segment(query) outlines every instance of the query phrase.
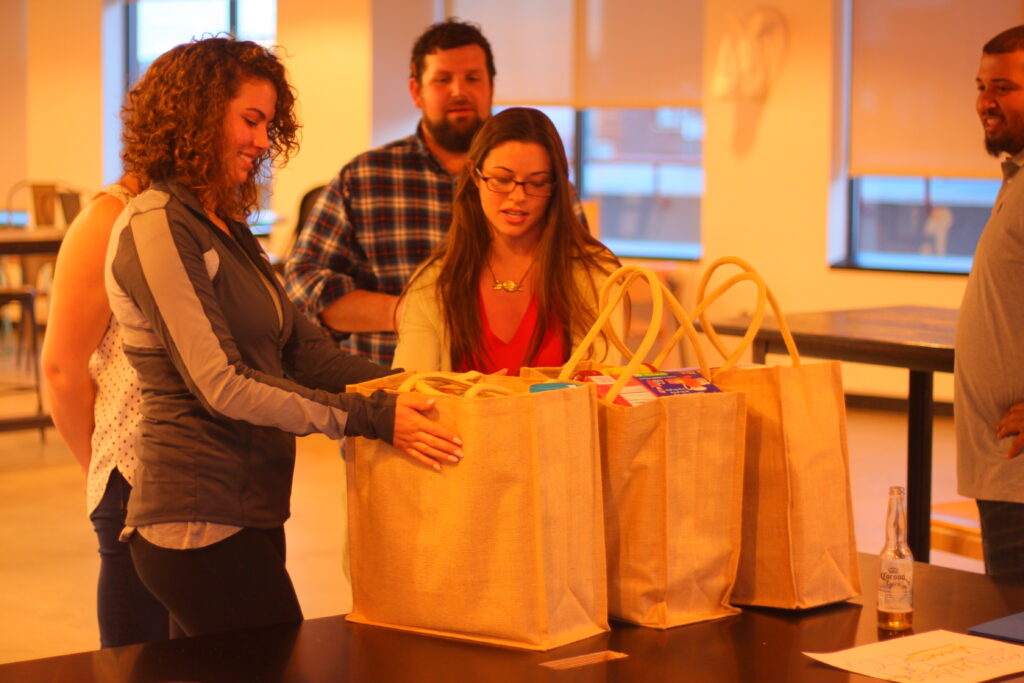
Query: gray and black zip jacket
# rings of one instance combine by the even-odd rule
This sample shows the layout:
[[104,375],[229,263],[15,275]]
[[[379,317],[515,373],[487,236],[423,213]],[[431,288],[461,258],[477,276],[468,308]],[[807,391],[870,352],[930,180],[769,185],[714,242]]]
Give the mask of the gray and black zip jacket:
[[[124,349],[139,378],[142,392],[142,420],[137,451],[140,462],[126,520],[131,527],[154,523],[200,521],[260,528],[278,527],[288,518],[295,449],[293,435],[321,432],[336,440],[350,434],[392,441],[396,397],[379,392],[370,398],[342,393],[347,385],[386,375],[392,371],[360,357],[345,354],[290,303],[259,244],[243,224],[229,224],[230,238],[211,222],[192,193],[175,182],[156,183],[130,203],[115,224],[107,254],[106,285],[113,312],[123,329]],[[271,296],[270,286],[275,289],[281,312]]]

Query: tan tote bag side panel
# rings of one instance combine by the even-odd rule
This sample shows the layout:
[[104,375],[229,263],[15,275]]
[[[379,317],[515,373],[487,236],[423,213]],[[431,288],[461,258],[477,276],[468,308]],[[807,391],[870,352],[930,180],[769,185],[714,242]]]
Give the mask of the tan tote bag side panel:
[[745,454],[741,554],[732,602],[738,604],[770,604],[774,606],[795,606],[797,599],[791,562],[790,497],[786,453],[780,427],[782,419],[774,367],[723,371],[715,378],[718,385],[731,391],[743,392],[746,400]]
[[732,599],[734,603],[790,608],[805,608],[847,599],[860,593],[849,478],[845,410],[837,361],[786,367],[749,368],[725,371],[716,378],[722,386],[745,393],[747,400],[747,459],[746,464],[743,545],[737,583]]
[[[495,425],[491,415],[494,407],[475,401],[436,397],[438,409],[446,426],[459,429],[467,457],[460,463],[434,473],[388,445],[375,440],[353,439],[354,455],[347,463],[350,483],[349,512],[353,598],[352,620],[387,626],[410,627],[497,642],[520,639],[540,643],[545,628],[537,601],[544,592],[536,577],[538,540],[527,537],[534,530],[522,521],[536,516],[534,495],[521,471],[532,469],[527,447],[516,458],[507,453],[485,461],[486,434],[493,434],[504,442],[531,443],[532,424],[522,419],[519,425]],[[518,547],[519,553],[509,554],[503,548]],[[501,487],[500,496],[485,493]]]
[[[536,424],[535,435],[572,433],[559,451],[538,442],[533,449],[538,474],[543,486],[538,488],[539,527],[535,536],[542,541],[538,555],[545,563],[537,570],[544,579],[549,620],[550,642],[568,643],[594,634],[595,614],[599,626],[607,630],[607,589],[603,503],[600,466],[600,449],[596,400],[589,401],[587,408],[589,415],[579,415],[580,402],[563,400],[565,391],[549,391],[536,394],[534,419]],[[597,392],[590,387],[573,390],[593,397]],[[579,430],[566,428],[574,424]]]
[[669,451],[669,480],[686,494],[669,500],[670,516],[677,522],[668,529],[669,546],[669,621],[674,624],[683,624],[731,615],[740,611],[730,604],[741,554],[746,411],[744,395],[733,391],[702,396],[692,411],[679,411],[669,422],[668,445],[686,444],[694,451],[692,457],[682,458]]
[[794,514],[791,524],[797,585],[803,587],[799,594],[801,608],[848,598],[861,594],[861,587],[855,537],[850,482],[845,403],[842,386],[840,364],[834,361],[801,365],[797,368],[779,367],[779,373],[787,442],[791,444],[790,475]]
[[599,409],[602,427],[602,463],[609,590],[609,612],[612,616],[640,624],[658,626],[667,623],[665,530],[667,525],[665,501],[669,494],[666,479],[664,449],[666,427],[662,406],[652,403],[631,407],[602,404]]
[[609,569],[609,611],[613,616],[649,627],[665,628],[726,616],[738,611],[727,603],[735,580],[740,550],[745,409],[743,395],[723,392],[669,397],[638,406],[629,407],[600,403],[605,481],[605,519]]

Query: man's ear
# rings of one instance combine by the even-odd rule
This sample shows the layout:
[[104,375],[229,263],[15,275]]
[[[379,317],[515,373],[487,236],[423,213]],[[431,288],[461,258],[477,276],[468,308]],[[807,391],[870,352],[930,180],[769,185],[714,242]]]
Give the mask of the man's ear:
[[420,95],[420,85],[416,77],[410,76],[408,82],[409,92],[414,104],[418,109],[422,109],[422,101]]

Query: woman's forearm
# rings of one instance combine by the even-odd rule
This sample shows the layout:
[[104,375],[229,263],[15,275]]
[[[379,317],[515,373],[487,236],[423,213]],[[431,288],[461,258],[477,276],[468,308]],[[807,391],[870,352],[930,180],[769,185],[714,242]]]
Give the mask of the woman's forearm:
[[91,457],[91,439],[94,427],[94,410],[95,388],[87,371],[73,372],[51,366],[46,368],[47,392],[50,404],[50,410],[56,429],[66,443],[83,470],[87,473]]

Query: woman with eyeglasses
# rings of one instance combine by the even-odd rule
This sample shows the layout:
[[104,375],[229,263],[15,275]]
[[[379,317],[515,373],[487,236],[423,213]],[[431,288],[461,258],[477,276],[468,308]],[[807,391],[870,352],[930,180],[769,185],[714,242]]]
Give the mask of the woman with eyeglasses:
[[434,255],[413,275],[400,304],[399,339],[392,365],[410,370],[474,370],[517,374],[522,366],[560,366],[597,317],[598,293],[602,282],[619,264],[617,258],[585,229],[573,210],[573,190],[568,179],[568,165],[561,139],[548,117],[536,109],[510,108],[490,118],[475,135],[457,185],[449,234]]

